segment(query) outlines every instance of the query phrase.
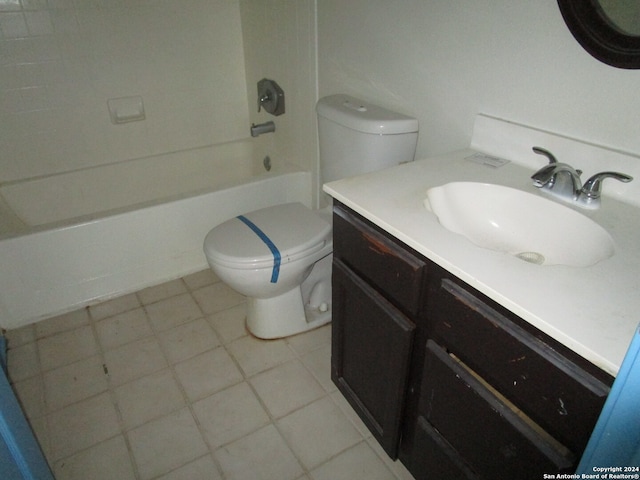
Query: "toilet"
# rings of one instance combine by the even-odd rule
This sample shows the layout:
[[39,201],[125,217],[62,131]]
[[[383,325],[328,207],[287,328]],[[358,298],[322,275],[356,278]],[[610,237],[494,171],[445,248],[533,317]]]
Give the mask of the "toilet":
[[[207,235],[204,242],[204,250],[208,263],[216,275],[229,286],[247,298],[247,330],[256,337],[266,339],[286,337],[324,325],[331,320],[331,268],[333,244],[330,209],[314,211],[299,203],[288,203],[245,213],[214,227]],[[382,169],[413,160],[417,144],[418,124],[416,119],[394,112],[347,95],[340,94],[321,98],[317,104],[321,178],[325,182]]]

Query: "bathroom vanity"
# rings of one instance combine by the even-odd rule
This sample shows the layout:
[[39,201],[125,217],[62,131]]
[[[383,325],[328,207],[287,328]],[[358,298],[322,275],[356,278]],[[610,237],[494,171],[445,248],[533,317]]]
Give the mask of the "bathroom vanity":
[[[583,213],[610,233],[615,249],[612,255],[588,266],[536,265],[510,254],[480,247],[443,227],[423,203],[429,188],[457,181],[487,182],[537,194],[529,179],[536,166],[511,162],[496,167],[492,159],[478,162],[478,150],[462,151],[324,185],[324,190],[334,198],[334,233],[332,379],[391,458],[399,458],[417,479],[458,478],[543,478],[544,474],[575,471],[637,325],[640,254],[637,250],[637,236],[640,229],[636,205],[605,196],[599,210]],[[534,145],[549,139],[547,132],[532,132]]]
[[337,201],[334,210],[334,243],[332,373],[333,380],[392,459],[398,456],[416,478],[543,478],[543,474],[574,470],[604,403],[613,378],[407,246],[388,235]]

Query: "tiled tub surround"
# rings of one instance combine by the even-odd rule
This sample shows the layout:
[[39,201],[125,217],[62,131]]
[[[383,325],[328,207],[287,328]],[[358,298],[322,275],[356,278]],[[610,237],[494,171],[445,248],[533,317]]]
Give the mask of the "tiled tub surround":
[[330,381],[330,326],[281,340],[261,341],[248,335],[244,327],[245,299],[217,280],[208,270],[9,332],[9,375],[57,479],[176,479],[375,480],[411,479],[400,463],[391,463]]
[[[55,0],[51,1],[0,1],[0,124],[2,128],[0,174],[3,182],[22,180],[222,143],[247,137],[249,104],[247,96],[239,2],[224,0],[181,0],[124,2]],[[107,100],[140,95],[146,114],[145,120],[115,125],[111,123]]]

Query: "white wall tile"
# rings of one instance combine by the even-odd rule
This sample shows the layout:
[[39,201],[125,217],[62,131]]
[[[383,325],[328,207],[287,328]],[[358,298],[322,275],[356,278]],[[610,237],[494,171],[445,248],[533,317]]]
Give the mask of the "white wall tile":
[[34,10],[45,9],[47,6],[47,0],[21,0],[23,9],[26,10]]
[[19,11],[21,7],[20,1],[18,0],[5,0],[1,2],[0,3],[0,12]]
[[[315,117],[315,103],[317,99],[315,48],[315,2],[311,0],[276,0],[266,3],[260,0],[240,0],[245,47],[245,63],[247,71],[247,94],[249,101],[251,122],[258,123],[273,120],[276,124],[276,132],[273,136],[273,144],[270,155],[275,162],[287,162],[314,173],[313,188],[317,197],[318,188],[317,171],[317,141]],[[275,118],[266,113],[257,113],[257,81],[265,77],[276,80],[285,92],[286,114]]]
[[13,38],[26,37],[28,33],[27,25],[24,17],[22,13],[11,12],[13,13],[4,13],[0,14],[0,29],[2,32],[3,38]]
[[48,11],[44,10],[38,10],[40,11],[26,12],[24,14],[29,34],[30,36],[47,35],[51,35],[53,32],[53,25]]
[[[0,181],[10,181],[157,154],[209,145],[247,137],[249,124],[239,0],[177,0],[136,2],[93,0],[24,0],[22,4],[5,4],[0,11],[0,71],[1,127],[6,132],[16,123],[26,125],[19,117],[26,112],[40,111],[42,115],[37,127],[31,122],[21,130],[19,138],[0,143]],[[114,126],[110,124],[106,103],[108,98],[142,95],[148,118],[135,124]]]

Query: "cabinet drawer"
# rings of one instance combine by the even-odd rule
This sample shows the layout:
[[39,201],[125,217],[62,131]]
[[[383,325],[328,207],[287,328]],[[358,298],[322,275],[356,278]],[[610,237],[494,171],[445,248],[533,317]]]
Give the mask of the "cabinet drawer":
[[542,340],[543,334],[539,332],[540,338],[525,330],[499,311],[499,307],[471,292],[470,288],[448,278],[439,279],[430,289],[436,300],[430,304],[438,306],[429,310],[429,315],[432,322],[432,336],[484,378],[495,388],[561,442],[577,454],[582,454],[609,391],[608,386]]
[[432,480],[436,479],[459,480],[475,480],[480,479],[466,464],[460,456],[436,430],[421,415],[417,420],[414,456],[414,461],[410,470],[416,480]]
[[479,476],[488,478],[539,479],[546,473],[566,471],[573,465],[574,459],[567,450],[549,440],[548,436],[539,433],[539,429],[527,421],[488,389],[482,381],[459,362],[455,360],[433,341],[428,340],[420,405],[420,412],[428,421]]
[[364,279],[380,291],[397,306],[411,315],[415,315],[420,308],[422,295],[424,291],[423,284],[424,273],[426,269],[426,263],[418,257],[413,255],[380,232],[369,225],[362,219],[340,207],[335,207],[333,225],[334,233],[334,258],[338,258]]

